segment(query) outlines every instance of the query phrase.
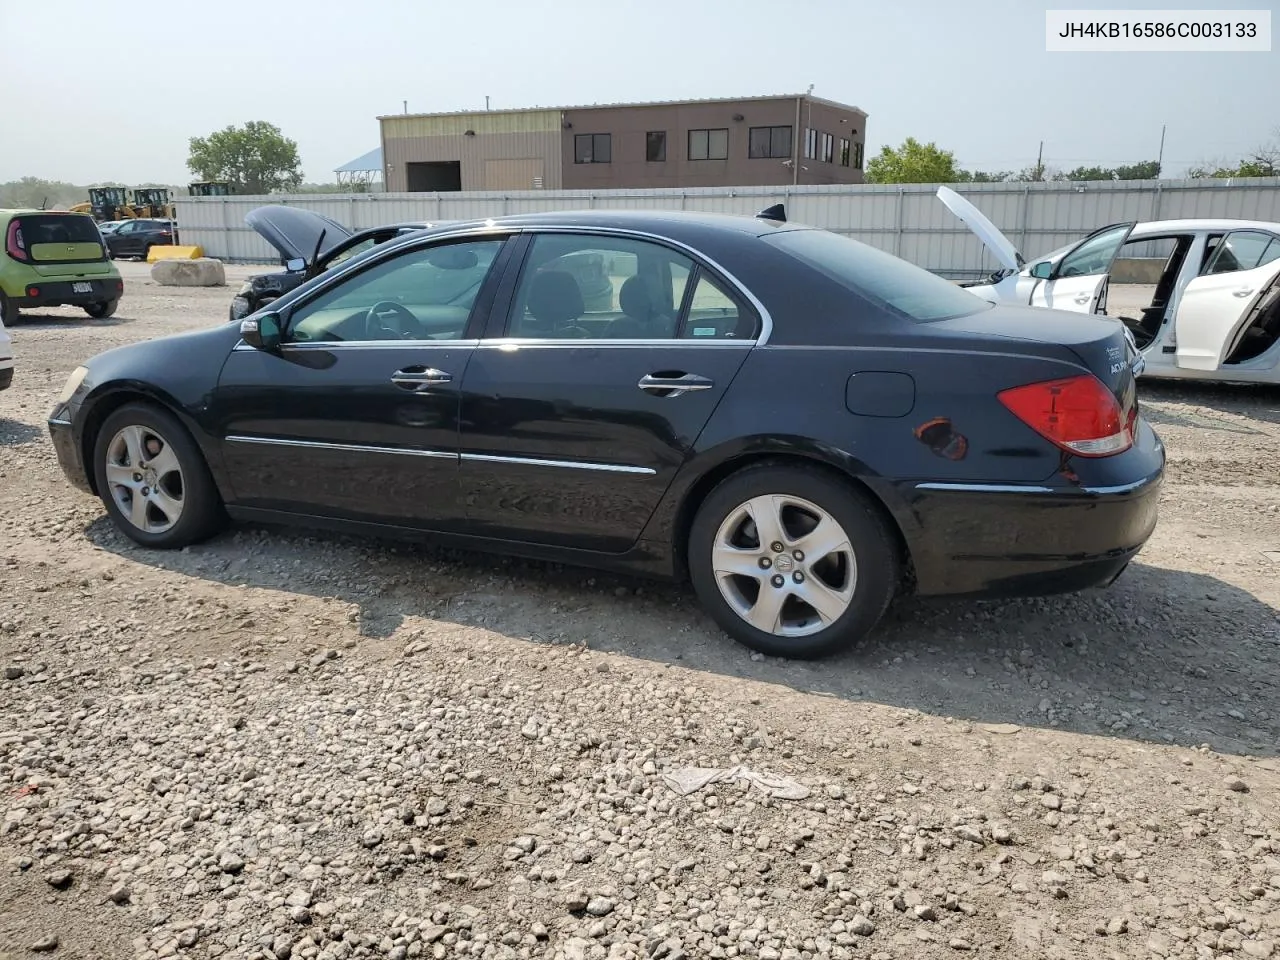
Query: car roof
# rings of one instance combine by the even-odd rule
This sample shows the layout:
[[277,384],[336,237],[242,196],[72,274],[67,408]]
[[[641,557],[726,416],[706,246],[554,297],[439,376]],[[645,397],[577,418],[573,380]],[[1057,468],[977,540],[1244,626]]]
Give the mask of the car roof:
[[1258,229],[1280,234],[1280,223],[1254,220],[1205,218],[1184,219],[1140,222],[1135,226],[1131,236],[1153,235],[1168,232],[1227,231],[1247,229]]
[[442,224],[441,229],[462,230],[488,226],[507,227],[557,227],[574,226],[649,231],[677,238],[684,233],[690,235],[709,231],[727,231],[750,236],[759,236],[785,229],[805,226],[761,219],[752,216],[688,211],[660,210],[568,210],[515,214]]

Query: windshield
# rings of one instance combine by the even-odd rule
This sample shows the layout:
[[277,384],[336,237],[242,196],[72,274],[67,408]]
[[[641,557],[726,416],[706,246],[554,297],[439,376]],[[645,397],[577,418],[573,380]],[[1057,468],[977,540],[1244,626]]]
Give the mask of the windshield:
[[915,322],[929,322],[967,315],[990,309],[991,305],[951,282],[893,255],[857,241],[823,230],[784,230],[762,238],[859,295]]

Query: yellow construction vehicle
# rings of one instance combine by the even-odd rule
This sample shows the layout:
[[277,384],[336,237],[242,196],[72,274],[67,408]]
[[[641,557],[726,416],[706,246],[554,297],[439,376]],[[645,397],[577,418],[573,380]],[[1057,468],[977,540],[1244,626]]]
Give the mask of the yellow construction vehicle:
[[160,218],[175,219],[175,209],[169,198],[169,191],[164,188],[139,188],[132,191],[132,204],[135,215],[142,218]]
[[189,196],[230,196],[230,183],[225,181],[207,181],[205,182],[195,182],[188,185]]
[[97,187],[89,189],[89,201],[72,206],[69,211],[80,213],[91,213],[96,221],[102,222],[136,218],[138,215],[129,204],[126,190],[122,187]]

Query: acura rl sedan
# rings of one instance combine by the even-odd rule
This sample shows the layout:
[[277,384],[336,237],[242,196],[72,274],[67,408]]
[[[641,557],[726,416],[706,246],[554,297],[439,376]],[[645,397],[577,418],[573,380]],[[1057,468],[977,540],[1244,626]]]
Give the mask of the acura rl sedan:
[[[780,204],[752,218],[655,211],[546,213],[451,224],[402,235],[354,256],[238,322],[118,348],[89,359],[68,380],[47,422],[64,471],[77,487],[100,498],[119,529],[146,548],[177,548],[212,536],[229,518],[396,535],[658,577],[687,578],[707,611],[731,637],[766,654],[812,658],[846,647],[870,632],[896,595],[1010,596],[1072,591],[1113,582],[1153,532],[1164,465],[1164,447],[1138,410],[1132,342],[1115,322],[1022,306],[996,306],[896,257],[830,232],[789,223]],[[610,282],[612,296],[585,296],[578,277],[586,256]]]

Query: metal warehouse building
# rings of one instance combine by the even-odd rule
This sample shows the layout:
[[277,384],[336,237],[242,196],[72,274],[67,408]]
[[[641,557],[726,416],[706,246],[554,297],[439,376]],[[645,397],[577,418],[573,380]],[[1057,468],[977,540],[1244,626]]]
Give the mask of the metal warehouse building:
[[431,114],[405,114],[380,117],[384,184],[389,192],[424,192],[849,184],[862,183],[866,113],[856,107],[804,94],[750,98],[620,104]]

